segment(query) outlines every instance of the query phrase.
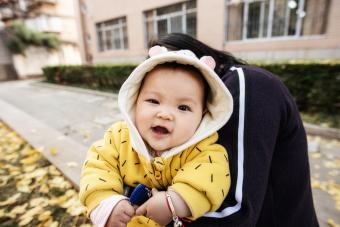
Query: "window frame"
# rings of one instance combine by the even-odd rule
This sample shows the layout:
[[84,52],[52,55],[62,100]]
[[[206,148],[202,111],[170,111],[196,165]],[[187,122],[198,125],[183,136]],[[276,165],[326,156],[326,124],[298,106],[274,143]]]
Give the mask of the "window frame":
[[[166,20],[167,24],[167,33],[169,34],[171,31],[171,18],[181,16],[181,23],[182,31],[180,32],[187,33],[187,15],[192,13],[196,13],[196,22],[197,20],[197,1],[195,0],[196,2],[196,7],[187,9],[187,1],[168,5],[144,11],[143,14],[144,33],[145,47],[149,46],[148,45],[148,38],[152,36],[154,36],[159,37],[158,30],[158,22],[162,20]],[[181,4],[181,10],[161,15],[157,15],[157,10],[161,8],[170,7],[177,4]],[[150,22],[154,23],[153,24],[153,34],[148,34],[148,30],[147,25]],[[149,13],[153,15],[151,17],[147,17],[148,12]],[[197,32],[197,21],[196,23],[196,34]]]
[[[125,45],[124,38],[124,28],[125,26],[127,30],[127,20],[126,15],[122,17],[116,18],[99,22],[95,23],[95,27],[97,42],[97,51],[100,52],[112,51],[127,50],[128,48],[128,34],[126,34],[127,40]],[[118,33],[120,44],[120,48],[116,48],[115,41],[116,34],[115,30],[118,29],[119,31],[119,35]],[[111,41],[111,48],[108,48],[107,41],[106,33],[107,31],[111,31],[111,37],[110,35]],[[103,42],[103,49],[101,49],[101,40],[99,36],[99,32],[102,32]],[[106,25],[106,24],[108,23],[112,23],[114,24]]]
[[[269,0],[268,18],[267,22],[268,22],[266,29],[262,22],[265,20],[265,12],[264,6],[261,6],[260,24],[260,28],[267,30],[266,35],[253,38],[247,38],[247,28],[248,16],[249,4],[256,2],[260,2],[264,5],[266,0],[240,0],[232,2],[234,0],[225,0],[225,24],[224,43],[252,42],[273,41],[285,40],[308,39],[318,39],[325,36],[325,34],[302,35],[303,24],[303,20],[305,16],[297,16],[297,19],[295,25],[296,30],[294,35],[288,35],[289,25],[289,16],[287,19],[287,14],[291,15],[286,10],[285,21],[284,35],[278,36],[272,36],[273,30],[274,6],[275,0]],[[228,40],[228,6],[241,3],[244,3],[242,27],[241,39],[237,40]],[[295,0],[298,4],[296,11],[300,13],[305,13],[305,0]],[[262,34],[264,34],[263,31],[262,29]]]

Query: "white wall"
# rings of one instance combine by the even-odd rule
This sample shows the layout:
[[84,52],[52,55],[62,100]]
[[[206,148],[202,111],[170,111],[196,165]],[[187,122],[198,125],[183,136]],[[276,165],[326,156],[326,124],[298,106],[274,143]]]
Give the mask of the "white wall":
[[59,51],[47,51],[46,49],[39,47],[31,47],[26,50],[24,55],[13,55],[13,62],[17,72],[19,78],[21,79],[28,78],[34,76],[42,75],[42,68],[46,66],[56,65],[63,64],[72,65],[77,64],[81,64],[81,57],[77,47],[75,47],[72,45],[62,45]]

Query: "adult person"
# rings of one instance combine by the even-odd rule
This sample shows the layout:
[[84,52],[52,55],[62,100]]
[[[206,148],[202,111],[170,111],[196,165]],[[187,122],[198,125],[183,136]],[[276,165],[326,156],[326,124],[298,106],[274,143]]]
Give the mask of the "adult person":
[[253,226],[265,227],[280,226],[287,227],[300,226],[306,226],[310,227],[319,226],[313,204],[307,146],[306,134],[296,105],[288,90],[280,80],[273,74],[263,69],[249,65],[225,52],[214,49],[196,39],[184,34],[173,33],[150,43],[151,46],[160,45],[172,50],[187,49],[195,53],[198,58],[207,55],[212,56],[216,62],[215,71],[232,94],[234,102],[234,112],[226,125],[219,130],[219,142],[228,150],[231,175],[231,186],[229,194],[218,211],[208,213],[203,217],[185,226],[240,226],[244,227]]

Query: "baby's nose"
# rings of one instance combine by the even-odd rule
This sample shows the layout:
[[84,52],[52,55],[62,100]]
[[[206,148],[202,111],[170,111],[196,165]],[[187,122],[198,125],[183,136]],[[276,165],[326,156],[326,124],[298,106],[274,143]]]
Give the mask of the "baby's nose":
[[157,113],[157,117],[162,119],[165,120],[173,120],[173,116],[172,115],[169,111],[166,111],[162,110],[164,111],[160,111]]

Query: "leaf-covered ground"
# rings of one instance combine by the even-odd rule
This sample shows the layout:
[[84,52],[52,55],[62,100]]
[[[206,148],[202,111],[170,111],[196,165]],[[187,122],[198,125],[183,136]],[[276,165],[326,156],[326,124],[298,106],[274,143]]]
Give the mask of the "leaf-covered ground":
[[77,192],[73,187],[68,180],[63,177],[62,173],[47,161],[38,150],[34,149],[16,133],[0,121],[0,227],[31,226],[36,226],[41,227],[46,226],[50,227],[65,226],[79,226],[84,227],[91,226],[84,214],[84,209],[79,202]]
[[322,151],[312,152],[309,153],[311,173],[311,182],[314,194],[314,198],[316,199],[315,204],[319,209],[318,211],[319,221],[321,226],[340,227],[340,216],[339,218],[340,210],[340,141],[335,139],[331,140],[323,139],[317,136],[309,136],[308,138],[309,142],[313,142],[318,148],[316,150],[320,150],[320,146],[323,147]]

